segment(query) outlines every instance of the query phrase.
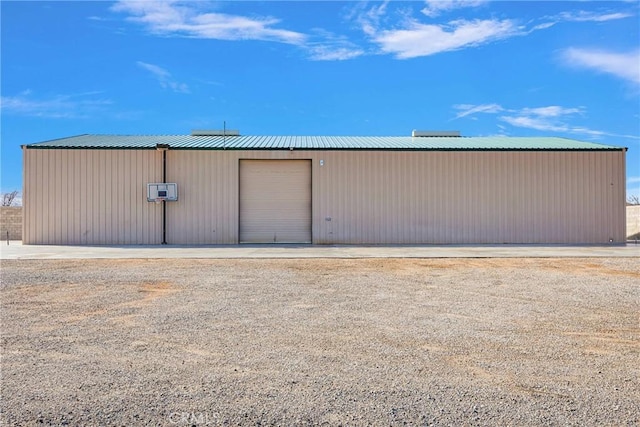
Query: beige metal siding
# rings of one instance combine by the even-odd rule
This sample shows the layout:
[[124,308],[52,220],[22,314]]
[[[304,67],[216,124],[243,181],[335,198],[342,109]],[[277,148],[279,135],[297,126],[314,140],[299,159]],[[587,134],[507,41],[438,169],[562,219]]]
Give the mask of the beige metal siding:
[[[326,244],[531,243],[594,243],[623,242],[625,238],[625,151],[438,151],[400,152],[371,151],[269,150],[168,150],[167,155],[167,180],[178,183],[180,201],[167,204],[167,239],[169,244],[234,244],[239,242],[239,165],[241,159],[310,159],[312,163],[312,243]],[[24,154],[24,243],[161,243],[161,206],[146,202],[144,190],[147,182],[160,181],[162,176],[161,152],[153,150],[51,150],[25,149]]]
[[311,162],[307,160],[240,160],[240,243],[311,243]]
[[167,154],[167,182],[177,182],[179,198],[177,202],[167,203],[167,242],[173,244],[238,244],[238,152],[227,151],[169,150]]
[[624,151],[538,151],[534,152],[492,151],[391,152],[377,151],[273,151],[255,150],[205,151],[169,150],[168,155],[168,180],[179,184],[180,202],[168,204],[168,243],[195,244],[238,244],[239,159],[312,159],[312,234],[314,243],[330,244],[513,243],[595,243],[622,242],[624,238]]
[[162,179],[161,153],[155,150],[112,150],[24,149],[23,153],[24,159],[24,189],[23,193],[24,217],[23,241],[27,244],[153,244],[161,242],[161,206],[146,202],[146,184]]
[[623,238],[624,176],[624,152],[509,152],[373,152],[323,152],[324,164],[313,177],[320,195],[314,202],[314,218],[330,217],[332,221],[314,224],[314,242],[320,243],[594,243],[621,242]]
[[[179,201],[167,204],[167,241],[171,244],[236,244],[240,242],[239,236],[240,200],[239,180],[240,172],[239,167],[241,159],[267,159],[276,160],[280,159],[305,160],[315,157],[317,153],[307,151],[225,150],[168,150],[167,155],[167,181],[178,183]],[[312,197],[317,197],[315,188],[312,188]]]

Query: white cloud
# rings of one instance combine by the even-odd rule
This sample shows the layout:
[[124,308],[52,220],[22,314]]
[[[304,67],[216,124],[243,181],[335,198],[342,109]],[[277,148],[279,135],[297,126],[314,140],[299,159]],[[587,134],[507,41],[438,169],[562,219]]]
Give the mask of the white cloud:
[[511,110],[509,115],[500,116],[499,119],[515,127],[521,127],[543,131],[547,131],[565,133],[572,133],[583,134],[593,136],[601,136],[606,133],[582,127],[571,126],[566,122],[569,117],[577,115],[583,115],[585,111],[584,107],[571,108],[567,108],[559,106],[546,106],[548,107],[523,108],[519,110]]
[[224,40],[260,40],[273,41],[300,45],[306,40],[306,35],[296,32],[272,27],[281,21],[273,17],[250,18],[242,16],[211,12],[205,12],[200,9],[198,3],[185,3],[171,0],[159,2],[155,2],[128,0],[121,0],[112,7],[112,11],[127,13],[131,15],[128,19],[146,26],[148,30],[156,34]]
[[557,22],[547,22],[545,23],[539,24],[531,28],[528,32],[529,33],[539,30],[542,30],[547,29],[557,24]]
[[[453,120],[461,118],[475,119],[474,114],[500,114],[497,119],[512,126],[548,132],[582,135],[597,138],[605,136],[623,138],[640,139],[637,135],[624,135],[595,130],[586,127],[570,124],[577,116],[586,116],[586,109],[582,107],[565,107],[554,105],[542,107],[527,107],[519,109],[510,109],[494,103],[477,105],[469,104],[457,104],[452,106],[457,112]],[[502,131],[506,130],[502,125],[496,124]]]
[[585,135],[594,138],[606,136],[638,139],[638,136],[626,135],[620,135],[592,129],[582,126],[574,125],[570,123],[574,116],[579,115],[583,116],[586,112],[585,107],[568,108],[557,106],[549,106],[547,107],[525,108],[518,110],[510,110],[511,114],[500,116],[499,119],[515,127],[520,127],[537,130],[551,132]]
[[[634,16],[628,13],[607,11],[601,12],[571,11],[537,20],[538,24],[530,23],[521,26],[516,20],[498,18],[467,20],[462,19],[436,24],[422,23],[411,16],[416,11],[407,5],[397,6],[390,0],[370,6],[363,2],[358,2],[347,14],[347,19],[355,21],[378,49],[364,48],[345,38],[331,35],[327,37],[279,28],[283,25],[282,20],[271,16],[248,16],[220,13],[223,2],[192,2],[173,0],[158,1],[120,0],[111,7],[112,11],[128,15],[127,20],[142,25],[150,33],[158,35],[221,40],[258,40],[284,43],[297,46],[306,52],[310,60],[343,60],[352,59],[373,52],[391,54],[401,60],[479,46],[515,36],[523,36],[535,31],[549,28],[561,22],[602,22]],[[425,0],[422,14],[432,18],[444,13],[463,8],[477,7],[486,4],[489,0]],[[577,55],[581,53],[569,50],[566,55]],[[573,60],[579,63],[581,59],[583,55]]]
[[557,15],[543,18],[548,21],[534,26],[529,31],[529,33],[539,30],[543,30],[564,22],[604,22],[632,17],[635,15],[628,13],[620,13],[622,12],[610,13],[605,12],[601,13],[582,11],[572,11],[570,12],[563,12]]
[[568,132],[569,128],[563,124],[557,124],[538,116],[529,116],[522,115],[518,116],[502,116],[499,118],[513,126],[539,130],[543,131],[564,132]]
[[389,3],[389,0],[385,0],[382,4],[370,8],[369,10],[363,11],[366,6],[366,2],[355,2],[356,6],[351,13],[347,14],[347,19],[355,19],[356,22],[360,24],[362,31],[369,36],[373,36],[377,33],[381,20],[387,13],[387,7]]
[[355,58],[364,54],[362,49],[344,46],[335,46],[324,44],[309,47],[310,55],[310,59],[320,61],[325,61],[346,60]]
[[572,12],[564,12],[558,15],[557,19],[562,21],[577,22],[604,22],[614,20],[622,19],[634,16],[628,13],[599,13],[584,11],[574,11]]
[[147,63],[141,61],[137,61],[137,65],[142,68],[148,71],[155,76],[159,83],[161,87],[165,88],[169,88],[175,92],[182,93],[189,93],[189,89],[187,85],[183,83],[179,83],[173,80],[171,74],[166,70],[156,65]]
[[423,10],[422,8],[422,13],[429,17],[435,17],[441,14],[441,13],[450,11],[456,9],[470,7],[476,7],[480,5],[484,4],[488,2],[488,0],[425,0],[426,6]]
[[358,46],[351,42],[345,37],[339,36],[323,30],[315,30],[315,35],[319,42],[309,42],[306,47],[309,53],[310,59],[320,61],[348,60],[362,55],[366,52]]
[[[144,25],[150,33],[167,36],[168,35],[195,38],[238,41],[243,40],[257,40],[284,43],[298,46],[307,52],[310,59],[321,61],[345,60],[364,55],[364,50],[346,39],[325,31],[317,30],[314,36],[298,32],[275,28],[282,21],[272,17],[248,17],[214,12],[207,10],[220,5],[212,3],[184,2],[173,1],[155,2],[124,0],[113,5],[112,10],[129,14],[128,20]],[[186,85],[176,85],[168,79],[168,73],[156,66],[148,64],[147,69],[156,75],[164,87],[171,87],[174,91],[186,92]]]
[[[399,59],[405,59],[432,55],[443,52],[479,46],[515,36],[525,36],[535,31],[544,30],[564,22],[604,22],[636,16],[632,13],[607,11],[593,12],[581,10],[561,13],[554,16],[549,16],[523,24],[511,19],[500,19],[496,18],[468,20],[463,19],[451,21],[447,23],[426,23],[412,18],[410,10],[398,8],[394,9],[393,21],[388,11],[388,1],[381,5],[367,9],[360,5],[355,19],[365,34],[378,45],[382,53],[393,54]],[[485,0],[427,0],[422,13],[430,18],[462,8],[478,7],[489,2]]]
[[629,184],[640,183],[640,176],[636,177],[628,177],[627,180],[627,184]]
[[566,64],[571,66],[592,69],[598,72],[609,74],[640,86],[640,50],[623,53],[615,52],[604,50],[590,49],[570,48],[562,51],[562,58]]
[[470,105],[468,104],[458,104],[453,106],[454,109],[459,110],[459,114],[456,114],[455,119],[465,117],[473,114],[480,113],[497,113],[504,110],[499,104],[493,104]]
[[520,31],[512,20],[476,20],[472,21],[458,20],[445,25],[428,25],[412,21],[408,24],[406,29],[381,31],[373,39],[380,45],[383,52],[395,54],[397,58],[404,59],[430,55],[488,43],[494,41],[515,35]]
[[3,111],[7,113],[25,116],[49,118],[59,118],[76,119],[87,118],[98,112],[103,112],[106,106],[113,103],[107,99],[97,99],[92,96],[102,93],[100,92],[91,92],[67,95],[57,95],[50,97],[37,99],[33,97],[31,90],[27,90],[16,96],[4,96],[0,98],[0,106]]
[[583,107],[573,108],[566,108],[558,106],[546,106],[548,107],[525,108],[521,110],[522,115],[532,116],[530,115],[541,117],[548,118],[565,116],[575,114],[583,114],[585,109]]

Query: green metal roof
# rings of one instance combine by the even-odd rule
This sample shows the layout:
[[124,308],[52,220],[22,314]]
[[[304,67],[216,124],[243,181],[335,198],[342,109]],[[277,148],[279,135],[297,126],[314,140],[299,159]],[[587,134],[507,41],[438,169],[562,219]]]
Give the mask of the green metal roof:
[[396,150],[403,151],[420,150],[596,150],[620,150],[625,148],[615,146],[555,137],[423,137],[387,136],[383,137],[365,136],[225,136],[159,135],[81,135],[26,145],[27,148],[42,149],[53,148],[76,149],[155,149],[158,144],[168,145],[170,149],[231,150],[285,150],[294,149],[317,150]]

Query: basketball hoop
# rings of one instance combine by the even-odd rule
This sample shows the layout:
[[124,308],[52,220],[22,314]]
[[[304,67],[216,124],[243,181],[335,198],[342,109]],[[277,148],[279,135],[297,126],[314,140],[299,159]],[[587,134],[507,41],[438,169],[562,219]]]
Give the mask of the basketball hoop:
[[162,204],[162,202],[174,202],[178,200],[178,192],[176,183],[147,183],[147,202],[154,202],[157,204]]

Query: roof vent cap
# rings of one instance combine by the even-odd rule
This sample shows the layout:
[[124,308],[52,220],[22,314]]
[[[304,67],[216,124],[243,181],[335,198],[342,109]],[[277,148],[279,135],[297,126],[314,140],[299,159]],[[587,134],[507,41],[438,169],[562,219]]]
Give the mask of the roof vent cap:
[[233,130],[228,129],[224,130],[191,130],[191,136],[240,136],[239,130]]
[[412,130],[412,137],[460,137],[461,135],[460,131],[430,131]]

